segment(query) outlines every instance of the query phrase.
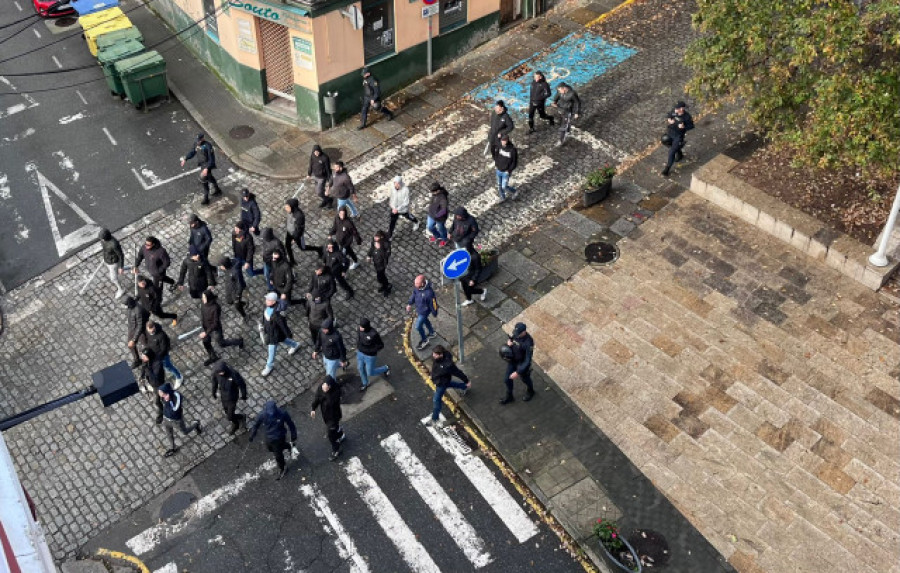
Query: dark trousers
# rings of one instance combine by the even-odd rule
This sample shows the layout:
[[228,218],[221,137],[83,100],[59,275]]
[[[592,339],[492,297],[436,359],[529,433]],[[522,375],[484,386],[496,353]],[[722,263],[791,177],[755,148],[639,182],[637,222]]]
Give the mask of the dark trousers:
[[462,279],[461,282],[462,287],[466,300],[471,300],[473,294],[480,295],[484,293],[484,289],[473,285],[471,287],[469,284],[470,281],[466,279]]
[[177,313],[168,313],[164,311],[159,303],[157,303],[154,309],[151,310],[151,313],[155,315],[161,319],[177,319]]
[[177,427],[185,436],[191,432],[199,429],[199,422],[195,421],[189,428],[185,423],[183,419],[173,420],[167,418],[163,420],[163,427],[168,436],[171,445],[170,449],[174,450],[175,448],[174,429]]
[[230,339],[225,339],[221,329],[216,329],[202,339],[202,344],[208,355],[213,357],[215,354],[212,344],[212,339],[215,338],[217,345],[221,348],[240,345],[242,342],[242,338]]
[[140,355],[138,351],[138,344],[136,343],[133,347],[129,348],[135,362],[141,362],[140,357]]
[[[370,100],[365,100],[362,106],[361,113],[361,125],[365,126],[367,122],[367,118],[370,108]],[[374,110],[381,112],[383,116],[388,118],[392,120],[394,116],[390,109],[382,103],[378,103],[379,107],[373,107]]]
[[319,333],[320,333],[321,325],[315,325],[309,324],[308,326],[310,334],[313,348],[317,345],[318,341]]
[[168,275],[164,273],[160,275],[151,275],[152,284],[159,294],[161,299],[162,291],[162,285],[165,284],[175,285],[175,280],[167,276]]
[[530,102],[528,113],[528,122],[529,128],[533,129],[535,112],[537,112],[540,118],[550,122],[552,126],[554,122],[554,118],[546,113],[545,108],[546,99],[538,102]]
[[358,259],[351,245],[344,246],[346,247],[341,247],[344,254],[345,254],[354,262],[358,262]]
[[350,296],[354,295],[354,290],[350,284],[347,281],[344,274],[338,274],[334,276],[337,284]]
[[561,124],[559,130],[559,138],[560,144],[564,142],[571,128],[573,120],[573,113],[565,113],[561,120]]
[[233,303],[235,309],[243,319],[247,319],[246,308],[246,302],[240,299]]
[[332,448],[332,452],[336,452],[340,450],[340,444],[344,437],[344,432],[339,421],[337,422],[333,422],[327,423],[327,436]]
[[301,251],[315,251],[321,258],[323,247],[319,246],[307,245],[304,236],[301,235],[300,239],[296,240],[291,234],[286,233],[284,242],[287,253],[287,258],[292,265],[296,264],[296,260],[293,252],[292,245],[295,244],[299,247]]
[[200,176],[200,184],[203,191],[203,201],[208,203],[209,197],[209,189],[211,183],[214,189],[214,193],[218,194],[222,192],[213,173],[213,168],[208,168],[206,177]]
[[286,440],[281,439],[276,441],[267,441],[266,444],[268,450],[274,454],[277,465],[280,470],[284,469],[286,465],[284,454],[284,450],[290,447]]
[[682,150],[685,144],[685,139],[675,139],[670,147],[668,156],[667,163],[664,169],[664,173],[668,173],[674,163],[680,161],[683,157]]
[[226,419],[231,422],[233,431],[237,429],[244,418],[244,416],[236,413],[237,403],[235,402],[222,400],[222,405]]
[[400,216],[405,218],[414,224],[418,223],[418,219],[409,213],[390,213],[390,220],[388,232],[388,237],[392,236],[395,229],[396,223]]
[[[513,363],[508,363],[506,373],[505,383],[507,391],[507,396],[511,397],[513,393],[513,380],[510,378],[511,374],[517,370],[517,365]],[[518,378],[526,385],[528,394],[533,394],[534,392],[531,376],[531,371],[530,369],[525,372],[519,374]]]
[[286,299],[290,305],[306,305],[307,303],[306,299],[302,297],[297,299],[292,298],[292,290],[284,291],[283,292],[276,289],[276,293],[280,298],[283,293],[286,297]]
[[380,287],[378,292],[391,291],[391,286],[387,277],[386,273],[386,269],[376,269],[376,277],[378,284],[379,282]]

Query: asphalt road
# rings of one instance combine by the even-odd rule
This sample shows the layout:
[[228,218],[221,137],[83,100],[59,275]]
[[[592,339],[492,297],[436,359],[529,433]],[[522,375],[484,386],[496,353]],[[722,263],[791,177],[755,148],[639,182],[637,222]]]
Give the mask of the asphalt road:
[[[379,379],[366,396],[365,406],[349,419],[347,409],[360,400],[357,391],[349,392],[343,425],[348,436],[338,462],[328,462],[330,447],[324,436],[324,423],[308,417],[309,391],[287,407],[298,427],[300,454],[283,480],[274,481],[274,470],[263,466],[272,458],[258,436],[237,468],[249,436],[243,433],[153,501],[88,543],[83,549],[88,554],[101,547],[136,555],[153,571],[189,571],[193,573],[231,571],[349,572],[428,571],[431,561],[439,572],[477,571],[492,572],[527,571],[579,572],[583,569],[560,548],[556,536],[528,510],[521,497],[486,459],[484,465],[515,510],[489,499],[489,488],[473,469],[463,470],[420,421],[430,412],[431,395],[404,357],[389,347],[382,354],[392,368],[390,386]],[[408,459],[389,449],[398,443],[405,444],[431,474],[462,515],[454,522],[451,511],[435,511],[415,487],[422,474]],[[388,535],[365,500],[373,491],[355,482],[359,475],[355,458],[376,483],[373,489],[383,493],[400,516],[393,521],[382,506],[377,515],[395,528]],[[403,538],[406,526],[425,554],[417,554]],[[207,431],[225,433],[219,421],[208,423]],[[519,528],[507,525],[519,510]],[[352,377],[347,387],[355,388],[358,378]],[[159,439],[158,432],[150,432],[147,439]],[[451,522],[448,529],[440,517]]]
[[[66,73],[21,77],[10,74],[49,71],[96,64],[77,25],[65,28],[56,26],[54,22],[35,18],[0,30],[0,60],[21,54],[27,55],[0,64],[0,207],[0,283],[10,290],[44,271],[94,240],[98,225],[116,230],[172,201],[190,197],[198,188],[192,165],[181,168],[177,159],[190,149],[199,127],[175,98],[152,103],[148,114],[111,95],[99,67]],[[0,27],[34,13],[30,0],[15,0],[0,7]],[[230,165],[222,153],[217,153],[220,179]],[[54,91],[37,91],[90,82]],[[55,45],[41,48],[62,38],[68,38]]]

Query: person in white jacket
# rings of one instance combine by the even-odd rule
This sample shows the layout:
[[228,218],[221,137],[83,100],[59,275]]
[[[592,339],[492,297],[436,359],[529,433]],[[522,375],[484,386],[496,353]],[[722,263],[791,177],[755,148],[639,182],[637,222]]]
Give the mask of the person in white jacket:
[[402,177],[398,175],[393,180],[391,184],[389,205],[391,209],[390,222],[387,236],[391,238],[393,234],[398,218],[402,216],[413,223],[413,231],[419,230],[419,222],[417,218],[409,213],[410,192]]

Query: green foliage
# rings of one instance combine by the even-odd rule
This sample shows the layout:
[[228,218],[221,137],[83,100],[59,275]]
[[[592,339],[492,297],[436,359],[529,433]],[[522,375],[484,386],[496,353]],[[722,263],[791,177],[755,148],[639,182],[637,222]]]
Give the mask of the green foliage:
[[585,187],[590,188],[596,188],[612,178],[616,173],[616,168],[608,164],[603,167],[592,171],[587,174],[585,178]]
[[893,0],[700,0],[692,22],[701,35],[688,48],[685,60],[694,72],[687,91],[713,106],[735,100],[742,104],[739,114],[775,142],[792,146],[802,164],[824,167],[849,166],[884,175],[896,172],[900,141],[900,2]]
[[609,520],[598,519],[593,526],[593,533],[607,549],[610,553],[615,555],[616,552],[622,549],[624,545],[619,535],[618,529],[615,521]]

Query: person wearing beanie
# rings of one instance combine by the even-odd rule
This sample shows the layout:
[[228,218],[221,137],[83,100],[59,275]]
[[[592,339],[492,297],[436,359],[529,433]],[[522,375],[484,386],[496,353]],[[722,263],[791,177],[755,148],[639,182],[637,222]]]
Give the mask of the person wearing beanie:
[[243,275],[240,266],[236,264],[232,258],[226,256],[219,260],[219,268],[223,271],[224,277],[224,294],[226,303],[232,305],[245,322],[249,319],[245,309],[246,304],[243,298],[246,287],[246,283]]
[[162,294],[150,280],[143,275],[138,275],[136,279],[137,285],[137,303],[149,313],[151,313],[161,319],[172,319],[172,327],[177,326],[177,313],[166,313],[162,308],[161,301]]
[[223,327],[221,321],[221,307],[218,302],[215,293],[208,289],[202,294],[201,317],[201,325],[203,329],[199,335],[208,357],[204,365],[209,366],[219,360],[219,356],[213,351],[212,341],[213,337],[220,348],[236,346],[243,350],[244,344],[243,338],[228,339],[224,338]]
[[390,374],[389,365],[377,366],[377,354],[385,346],[379,334],[372,326],[369,318],[363,318],[359,321],[357,347],[357,367],[362,381],[361,391],[366,391],[370,383],[370,377],[382,375],[387,378]]
[[326,375],[317,389],[310,410],[310,417],[314,419],[316,415],[316,409],[320,408],[323,420],[327,429],[327,436],[332,448],[330,460],[335,461],[341,453],[341,445],[346,437],[341,424],[342,415],[341,400],[341,389],[333,376]]
[[248,231],[245,221],[237,221],[233,229],[232,236],[232,243],[233,261],[236,267],[243,270],[246,274],[247,279],[264,274],[264,269],[254,269],[255,242]]
[[508,112],[505,102],[499,99],[495,104],[490,119],[490,127],[487,144],[485,150],[484,155],[489,156],[493,153],[493,149],[500,145],[500,138],[505,135],[509,135],[514,130],[514,124]]
[[[442,407],[442,399],[448,388],[453,388],[461,391],[461,395],[465,396],[471,387],[471,382],[467,376],[453,361],[452,354],[441,345],[436,345],[432,352],[432,360],[431,379],[435,386],[435,391],[433,397],[433,406],[431,418],[426,422],[427,426],[438,425]],[[453,381],[454,377],[458,378],[461,382]]]
[[391,210],[389,226],[387,234],[388,238],[392,238],[398,218],[402,216],[413,224],[413,231],[418,230],[419,226],[418,219],[409,213],[410,195],[410,191],[408,187],[404,182],[402,177],[398,174],[390,184],[390,191],[389,206]]
[[358,267],[358,259],[352,247],[354,240],[358,246],[362,243],[361,237],[354,223],[350,217],[346,206],[340,206],[330,231],[330,234],[341,249],[354,262],[347,268],[352,271]]
[[125,257],[119,241],[114,237],[108,229],[104,228],[99,231],[99,238],[101,242],[101,251],[104,262],[107,266],[109,279],[116,287],[116,291],[115,298],[117,299],[124,295],[125,291],[122,287],[119,281],[119,275],[123,274]]
[[320,354],[322,357],[324,366],[327,374],[336,380],[338,368],[345,368],[347,361],[347,351],[342,337],[340,333],[334,325],[334,320],[329,318],[322,322],[320,332],[312,355],[313,359],[317,359]]
[[531,376],[532,360],[534,348],[534,340],[528,332],[525,323],[516,323],[506,345],[512,349],[508,363],[505,377],[506,393],[499,403],[503,405],[513,402],[513,388],[514,380],[520,380],[527,386],[526,394],[522,400],[528,403],[535,395]]
[[333,204],[334,199],[326,195],[326,186],[330,185],[332,181],[332,168],[330,158],[322,149],[319,145],[314,145],[310,157],[308,172],[308,176],[314,178],[316,185],[316,193],[321,200],[318,208],[325,208],[329,207]]
[[668,176],[671,168],[674,163],[683,160],[683,154],[682,150],[685,144],[685,136],[686,132],[694,128],[694,123],[691,114],[686,111],[686,103],[683,101],[678,101],[671,112],[667,116],[667,135],[670,142],[670,147],[666,165],[661,173],[662,176]]
[[428,210],[426,228],[432,235],[429,239],[431,243],[439,242],[439,246],[444,247],[447,243],[448,236],[445,222],[449,214],[449,200],[447,191],[439,182],[434,182],[431,187],[431,198]]
[[247,390],[246,383],[242,375],[223,360],[220,360],[213,365],[211,378],[212,388],[212,398],[216,400],[217,394],[221,398],[221,402],[226,419],[232,423],[228,434],[233,436],[246,416],[236,413],[238,399],[247,402]]
[[534,133],[534,120],[535,112],[552,126],[556,123],[554,118],[546,113],[545,108],[546,100],[553,94],[544,74],[540,71],[535,71],[533,75],[533,80],[531,84],[529,101],[528,118],[529,134]]
[[180,163],[183,168],[186,162],[196,156],[197,158],[197,164],[200,169],[199,181],[203,192],[203,198],[200,205],[207,205],[209,202],[209,187],[211,182],[214,188],[213,196],[221,195],[222,192],[214,175],[213,171],[216,167],[215,153],[211,143],[205,139],[205,135],[201,133],[197,135],[194,146],[187,154],[180,158]]
[[297,441],[297,429],[292,419],[286,410],[279,408],[274,400],[267,400],[262,411],[257,417],[250,432],[249,442],[253,441],[261,425],[264,431],[264,439],[268,450],[274,454],[277,466],[276,481],[282,479],[287,472],[286,462],[283,451],[291,448],[286,439],[288,430],[290,430],[292,444]]
[[202,432],[201,424],[199,420],[194,420],[190,427],[186,426],[183,415],[183,399],[181,394],[168,383],[164,383],[158,390],[157,393],[161,400],[163,412],[163,427],[169,438],[170,444],[170,448],[164,454],[165,457],[170,457],[176,454],[179,449],[175,446],[174,429],[178,428],[184,436],[195,430],[199,436]]
[[359,217],[359,212],[356,205],[356,200],[358,202],[357,191],[345,166],[342,161],[337,161],[334,165],[334,173],[332,179],[332,185],[329,191],[329,196],[337,199],[337,209],[339,210],[345,206],[349,206],[352,217]]
[[176,285],[179,290],[183,290],[186,276],[191,299],[200,299],[204,291],[209,287],[207,266],[204,262],[201,254],[195,246],[191,244],[188,256],[183,260]]
[[[354,288],[346,281],[346,273],[350,267],[349,260],[335,241],[328,241],[322,254],[322,262],[327,266],[330,273],[322,279],[318,273],[314,275],[313,282],[317,283],[323,280],[327,281],[332,278],[331,282],[340,286],[347,294],[347,299],[353,299],[355,295]],[[324,297],[330,299],[331,295],[327,294],[328,291],[327,286],[322,293]],[[331,284],[332,292],[335,284]]]
[[141,365],[141,361],[138,350],[138,344],[143,338],[146,324],[150,317],[150,312],[143,306],[137,303],[137,300],[133,296],[128,296],[124,299],[123,303],[126,308],[127,340],[127,345],[132,355],[133,359],[131,366],[133,370]]
[[286,250],[287,257],[291,265],[295,265],[296,261],[292,247],[293,244],[297,244],[301,251],[315,251],[320,257],[322,252],[322,247],[307,245],[304,234],[305,232],[305,215],[303,211],[300,207],[299,201],[295,198],[291,198],[286,201],[284,208],[286,213],[285,234],[285,238],[284,242]]
[[492,149],[492,154],[495,165],[495,171],[499,197],[501,203],[505,201],[507,197],[506,193],[509,192],[511,200],[518,198],[518,191],[509,184],[512,172],[517,168],[518,154],[517,149],[510,140],[509,137],[504,135],[500,140],[500,145]]
[[381,112],[391,122],[394,118],[394,114],[382,101],[382,96],[379,80],[373,76],[367,67],[362,67],[363,87],[363,93],[361,115],[361,122],[357,129],[360,130],[366,128],[367,118],[369,110]]
[[464,207],[460,206],[455,209],[453,223],[450,232],[450,238],[454,241],[456,249],[468,249],[473,248],[474,240],[480,231],[477,221]]
[[153,286],[162,294],[162,283],[170,285],[170,292],[174,292],[175,286],[175,281],[166,275],[171,262],[169,255],[165,248],[162,247],[159,239],[153,236],[147,236],[143,246],[138,251],[132,271],[135,275],[139,275],[139,268],[142,262],[146,261],[147,271],[153,280]]
[[269,292],[265,297],[265,308],[263,314],[263,320],[260,326],[264,336],[264,342],[267,347],[267,362],[261,373],[263,377],[268,376],[273,371],[277,346],[283,343],[289,347],[288,355],[294,355],[299,348],[299,343],[292,339],[293,334],[287,324],[286,319],[281,312],[276,312],[275,307],[278,301],[278,295],[274,292]]
[[559,129],[559,139],[557,146],[562,146],[570,129],[574,120],[578,119],[581,112],[581,102],[579,97],[572,87],[565,83],[560,83],[551,105],[559,109],[561,114],[561,125]]
[[420,343],[415,347],[419,350],[424,350],[429,344],[429,340],[435,337],[436,333],[429,319],[429,315],[437,316],[438,312],[438,307],[435,294],[430,284],[424,275],[418,275],[414,280],[414,288],[406,306],[406,311],[410,313],[414,309],[417,317],[414,326],[420,336]]
[[255,194],[251,192],[246,188],[241,189],[240,216],[240,221],[244,222],[248,231],[253,234],[258,236],[260,234],[261,212],[257,202]]
[[262,248],[263,270],[268,290],[273,291],[274,287],[271,280],[272,264],[272,255],[276,250],[285,251],[285,247],[281,240],[276,237],[274,231],[271,227],[267,227],[262,230]]
[[382,293],[384,297],[388,297],[393,289],[387,277],[386,272],[391,253],[390,240],[383,231],[378,230],[375,234],[367,254],[367,259],[372,263],[376,273],[376,279],[380,286],[378,292]]

